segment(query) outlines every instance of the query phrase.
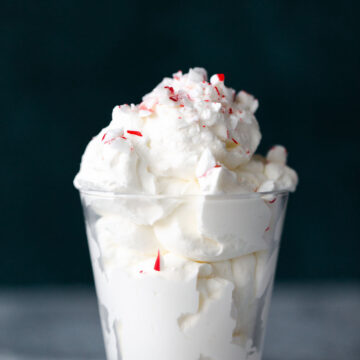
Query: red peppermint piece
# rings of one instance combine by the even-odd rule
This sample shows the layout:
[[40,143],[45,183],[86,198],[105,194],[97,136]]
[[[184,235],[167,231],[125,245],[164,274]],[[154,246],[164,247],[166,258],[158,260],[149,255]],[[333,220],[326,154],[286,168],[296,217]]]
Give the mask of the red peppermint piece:
[[178,96],[176,95],[172,96],[170,96],[169,99],[175,102],[179,101],[178,100]]
[[203,125],[201,126],[204,128],[207,126]]
[[131,130],[127,130],[127,133],[130,134],[142,137],[143,136],[141,132],[139,131]]
[[105,138],[107,133],[106,132],[103,136],[101,141],[103,141]]
[[182,105],[181,103],[180,107],[184,107],[183,103]]
[[214,87],[218,95],[219,97],[220,95],[220,93],[217,87],[216,86]]
[[155,262],[154,269],[156,271],[160,271],[160,250],[158,250],[158,254]]
[[265,232],[269,231],[270,229],[269,225],[265,230]]
[[225,77],[225,75],[223,74],[217,74],[217,76],[219,80],[220,81],[224,81]]
[[247,149],[246,154],[249,155],[250,153],[249,149],[248,151]]
[[233,137],[232,140],[235,144],[239,144],[238,143]]
[[221,166],[222,165],[218,164],[213,167],[215,168],[220,168]]
[[164,88],[168,89],[172,95],[175,93],[173,87],[165,86]]
[[233,114],[233,112],[232,108],[229,108],[229,114]]
[[272,199],[274,200],[269,201],[270,204],[272,204],[278,199],[276,198]]
[[153,110],[149,108],[143,103],[141,103],[139,107],[140,110],[149,111],[149,112],[153,112]]
[[142,274],[143,272],[143,270],[138,271]]

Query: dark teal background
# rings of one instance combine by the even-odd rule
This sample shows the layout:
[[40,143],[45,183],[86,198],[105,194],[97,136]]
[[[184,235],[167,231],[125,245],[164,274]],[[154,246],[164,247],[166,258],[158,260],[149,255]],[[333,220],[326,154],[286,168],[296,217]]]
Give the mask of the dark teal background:
[[260,151],[265,152],[272,144],[281,143],[289,149],[289,164],[299,172],[300,182],[297,192],[291,196],[279,263],[278,278],[285,280],[360,279],[359,194],[360,167],[359,124],[360,83],[359,70],[359,1],[297,1],[283,0],[162,2],[146,1],[63,1],[2,1],[0,15],[0,55],[1,183],[1,239],[0,284],[22,284],[88,282],[92,279],[79,197],[71,183],[78,169],[81,155],[90,138],[109,122],[113,105],[140,101],[142,95],[150,91],[163,77],[181,69],[185,71],[191,66],[203,66],[211,73],[225,73],[227,85],[253,93],[261,100],[257,115],[264,136]]

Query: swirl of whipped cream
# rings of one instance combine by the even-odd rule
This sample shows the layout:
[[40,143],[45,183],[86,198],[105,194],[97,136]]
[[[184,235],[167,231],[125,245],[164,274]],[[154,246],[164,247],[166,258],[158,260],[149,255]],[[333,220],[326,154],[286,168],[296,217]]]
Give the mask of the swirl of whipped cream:
[[[145,96],[139,105],[123,105],[114,107],[110,124],[91,140],[83,156],[80,170],[75,179],[75,187],[129,194],[167,194],[171,195],[194,194],[206,194],[266,192],[277,190],[295,190],[297,179],[295,171],[286,166],[287,152],[283,146],[274,146],[265,158],[254,154],[261,138],[258,124],[254,114],[259,102],[252,96],[243,91],[237,93],[224,85],[224,74],[213,75],[208,83],[206,71],[200,68],[190,69],[187,74],[175,73],[172,78],[166,78],[151,92]],[[271,225],[270,197],[263,202],[243,202],[239,204],[212,201],[204,197],[182,202],[169,199],[140,198],[134,201],[129,199],[116,201],[103,199],[90,200],[95,211],[102,215],[116,212],[129,222],[129,226],[154,226],[156,240],[153,245],[153,252],[159,245],[166,250],[188,258],[203,261],[220,261],[262,250],[268,246],[263,232]],[[142,246],[135,238],[138,231],[128,233],[127,244],[131,244],[142,254]],[[243,213],[236,222],[220,214]],[[253,228],[251,218],[256,215],[261,221],[262,227]],[[236,205],[235,209],[227,208]]]
[[258,124],[254,114],[258,106],[258,101],[251,95],[243,91],[238,92],[224,85],[224,74],[214,74],[208,83],[206,70],[196,67],[185,74],[181,72],[175,73],[172,78],[166,78],[137,105],[121,105],[114,108],[110,124],[91,140],[83,156],[80,170],[75,179],[75,187],[123,193],[143,193],[152,194],[217,193],[225,192],[238,193],[257,191],[268,179],[275,184],[274,188],[294,189],[297,181],[296,174],[285,169],[284,158],[280,149],[274,150],[266,160],[277,165],[264,167],[253,156],[259,143],[261,136]]

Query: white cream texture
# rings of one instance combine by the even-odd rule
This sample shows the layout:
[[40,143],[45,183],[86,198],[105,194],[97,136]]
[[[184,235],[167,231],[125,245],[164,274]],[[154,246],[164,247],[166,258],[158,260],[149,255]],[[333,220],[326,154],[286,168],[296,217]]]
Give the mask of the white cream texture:
[[[84,206],[90,214],[87,229],[100,307],[108,359],[139,360],[253,360],[260,359],[261,340],[256,338],[264,325],[286,203],[281,198],[265,195],[254,200],[226,201],[200,196],[181,198],[153,198],[149,197],[105,199],[83,195]],[[245,193],[296,189],[297,174],[286,165],[286,150],[281,146],[272,147],[265,158],[254,154],[261,137],[254,113],[259,103],[250,95],[242,91],[238,93],[225,86],[222,74],[213,75],[208,83],[205,69],[195,68],[183,75],[180,71],[171,78],[166,78],[138,105],[114,107],[111,123],[90,142],[83,156],[80,171],[75,179],[75,186],[83,190],[95,190],[120,193],[163,195]],[[160,272],[153,269],[160,250]]]
[[191,69],[187,74],[177,73],[171,78],[166,78],[150,93],[144,96],[142,104],[136,105],[121,105],[114,108],[110,124],[91,140],[83,156],[80,170],[74,182],[77,187],[116,192],[131,193],[163,194],[234,193],[253,192],[263,188],[267,190],[281,189],[294,190],[297,182],[297,174],[286,166],[286,150],[280,146],[276,146],[268,153],[267,158],[253,157],[261,138],[258,124],[254,114],[258,106],[258,101],[252,96],[243,91],[236,93],[233,89],[226,87],[221,74],[213,75],[208,83],[206,71],[200,68]]

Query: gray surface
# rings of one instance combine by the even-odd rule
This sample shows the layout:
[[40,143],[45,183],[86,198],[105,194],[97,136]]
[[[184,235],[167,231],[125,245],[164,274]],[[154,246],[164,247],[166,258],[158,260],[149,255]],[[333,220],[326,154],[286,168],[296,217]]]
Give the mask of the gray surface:
[[[32,289],[0,290],[0,360],[60,360],[105,359],[95,296],[92,289],[78,288],[56,289]],[[336,285],[310,285],[294,286],[276,285],[270,316],[265,349],[264,360],[360,360],[360,285],[351,284],[342,286]]]

